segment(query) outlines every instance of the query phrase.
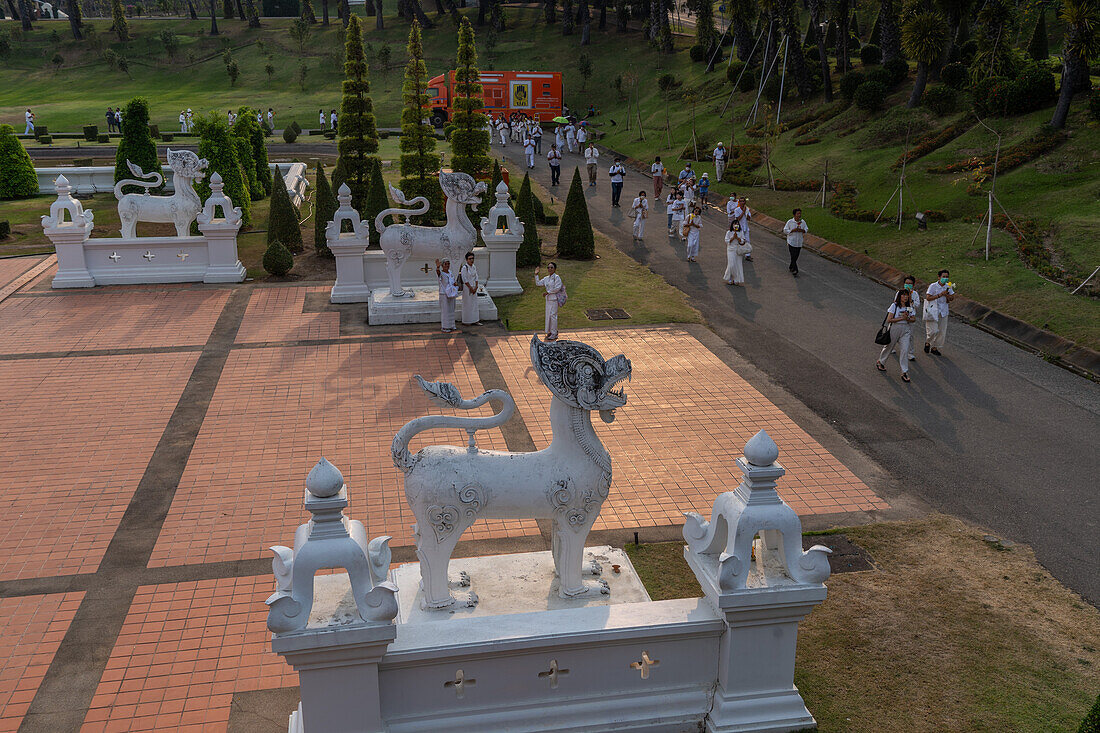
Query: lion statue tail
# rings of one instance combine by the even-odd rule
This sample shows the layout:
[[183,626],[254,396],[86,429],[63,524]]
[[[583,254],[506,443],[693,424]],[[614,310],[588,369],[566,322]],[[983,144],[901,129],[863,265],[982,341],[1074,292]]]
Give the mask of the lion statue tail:
[[420,387],[426,392],[433,403],[439,406],[465,410],[474,409],[494,400],[501,403],[502,409],[490,417],[473,418],[444,415],[433,415],[417,418],[409,422],[398,431],[392,443],[391,452],[395,466],[407,474],[415,464],[415,458],[410,454],[408,446],[412,438],[420,432],[437,428],[460,428],[466,430],[472,438],[475,432],[500,426],[512,416],[516,406],[514,400],[509,393],[498,389],[488,390],[473,400],[464,400],[454,384],[442,382],[428,382],[419,375],[414,375]]
[[[121,199],[124,194],[122,192],[123,187],[129,185],[135,185],[146,189],[146,191],[159,187],[164,181],[163,176],[158,172],[154,171],[146,174],[141,168],[127,159],[127,164],[132,174],[136,176],[136,179],[122,179],[115,184],[113,191],[117,199]],[[138,180],[139,179],[153,179],[152,181]]]
[[[399,207],[386,208],[376,215],[374,222],[376,230],[380,233],[386,229],[384,222],[385,217],[392,215],[403,216],[407,218],[411,216],[424,214],[429,210],[430,204],[427,198],[420,195],[408,201],[402,191],[390,185],[389,190],[392,197]],[[415,208],[400,208],[402,207],[417,207]]]

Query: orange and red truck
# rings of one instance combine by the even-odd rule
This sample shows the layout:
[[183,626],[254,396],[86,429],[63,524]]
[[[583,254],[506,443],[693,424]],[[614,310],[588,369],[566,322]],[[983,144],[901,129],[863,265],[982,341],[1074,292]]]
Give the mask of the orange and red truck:
[[[496,72],[481,72],[480,80],[483,87],[484,107],[481,111],[487,114],[504,115],[520,112],[540,121],[549,121],[563,113],[563,82],[561,72],[500,71]],[[455,70],[431,79],[428,83],[427,92],[431,109],[430,120],[435,127],[442,127],[451,118],[453,102],[456,96]]]

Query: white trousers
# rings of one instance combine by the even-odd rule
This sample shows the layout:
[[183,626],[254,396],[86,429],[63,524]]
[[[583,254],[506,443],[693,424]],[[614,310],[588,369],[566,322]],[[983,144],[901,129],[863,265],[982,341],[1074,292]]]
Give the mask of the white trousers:
[[926,343],[932,347],[938,349],[943,347],[945,343],[948,320],[947,316],[936,319],[924,321],[926,332]]
[[24,134],[27,135],[33,133],[35,128],[33,123],[27,122]]
[[885,361],[893,350],[897,350],[899,363],[902,373],[907,374],[909,369],[908,356],[910,348],[912,324],[906,323],[892,323],[890,329],[891,343],[883,347],[877,362],[885,365]]
[[644,238],[646,219],[640,216],[637,216],[634,221],[633,228],[633,236],[638,239]]
[[725,159],[721,160],[715,160],[716,176],[716,182],[721,182],[723,177],[725,166]]
[[567,137],[568,149],[570,153],[575,153],[577,149],[576,139],[572,137]]
[[505,146],[507,141],[507,131],[503,129],[499,131],[500,143],[503,146]]
[[556,337],[558,334],[558,304],[556,294],[547,294],[545,297],[545,329],[547,334]]
[[467,287],[463,284],[461,299],[461,320],[464,325],[468,325],[476,323],[480,320],[479,309],[479,305],[476,293],[471,293]]
[[450,330],[455,329],[455,312],[456,298],[448,297],[440,292],[439,297],[441,312],[441,328]]
[[527,164],[529,168],[534,168],[535,164],[535,152],[531,152],[526,154],[526,158]]

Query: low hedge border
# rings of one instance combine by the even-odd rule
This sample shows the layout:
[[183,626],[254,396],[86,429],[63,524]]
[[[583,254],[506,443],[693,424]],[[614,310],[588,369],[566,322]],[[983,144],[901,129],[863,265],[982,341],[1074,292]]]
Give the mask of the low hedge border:
[[[1061,130],[1056,130],[1044,125],[1040,130],[1027,139],[1002,151],[997,165],[998,173],[1005,173],[1018,167],[1055,148],[1068,138],[1068,134]],[[948,173],[979,170],[986,175],[992,175],[995,161],[990,157],[975,156],[964,161],[928,168],[928,173]]]
[[969,114],[967,116],[939,130],[932,132],[919,139],[913,147],[909,149],[907,153],[903,153],[892,166],[895,171],[903,165],[927,155],[963,134],[977,123],[969,121]]

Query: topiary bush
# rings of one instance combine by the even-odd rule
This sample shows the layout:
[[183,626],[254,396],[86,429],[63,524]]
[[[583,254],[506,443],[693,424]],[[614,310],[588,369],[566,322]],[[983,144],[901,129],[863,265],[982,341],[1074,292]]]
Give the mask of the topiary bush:
[[937,115],[942,116],[951,113],[956,109],[958,100],[958,94],[956,90],[944,84],[940,84],[926,89],[922,97],[921,104],[929,109]]
[[196,190],[201,201],[205,201],[210,195],[210,177],[216,172],[223,178],[224,194],[238,207],[242,208],[242,220],[247,227],[251,222],[251,198],[248,182],[237,154],[237,149],[229,130],[228,123],[224,116],[212,112],[208,115],[195,118],[195,130],[200,136],[198,155],[208,161],[205,177],[197,183]]
[[282,131],[282,136],[284,140],[287,144],[291,144],[295,142],[298,136],[296,132],[291,127],[287,127]]
[[1053,103],[1057,95],[1054,74],[1047,68],[1038,64],[1031,64],[1020,71],[1013,83],[1018,89],[1017,93],[1023,107],[1017,111],[1009,110],[1010,114],[1029,112],[1040,109]]
[[284,276],[289,273],[293,266],[294,262],[293,256],[289,250],[283,244],[276,240],[269,244],[263,255],[262,262],[264,269],[272,275],[279,276]]
[[[291,252],[298,253],[304,250],[298,216],[290,200],[284,185],[274,185],[271,196],[266,240],[268,244],[279,243]],[[277,169],[276,174],[277,182],[282,176]]]
[[708,49],[704,46],[700,44],[694,44],[689,49],[689,56],[692,61],[698,63],[707,61],[708,56]]
[[536,226],[537,218],[534,206],[534,198],[531,188],[529,175],[525,173],[518,195],[516,212],[524,226],[523,240],[516,254],[516,268],[530,268],[538,265],[541,261],[540,240]]
[[96,142],[98,135],[98,126],[94,125],[85,125],[83,128],[83,135],[86,142]]
[[[743,61],[738,60],[734,60],[728,64],[726,72],[727,80],[731,85],[738,82],[740,76],[746,65]],[[665,75],[670,77],[673,75]]]
[[742,76],[738,86],[738,90],[743,93],[752,91],[756,89],[757,81],[756,71],[748,68]]
[[332,221],[338,208],[338,203],[325,174],[323,165],[318,163],[316,167],[314,247],[318,255],[331,259],[333,255],[327,244],[326,232],[328,223]]
[[966,65],[959,63],[951,63],[944,66],[941,72],[941,80],[949,87],[958,91],[965,89],[969,84],[969,73]]
[[894,58],[885,62],[882,67],[891,74],[891,82],[888,86],[893,87],[898,85],[905,81],[908,76],[909,70],[908,64],[903,58]]
[[560,257],[569,259],[590,260],[594,258],[594,236],[580,175],[579,168],[575,168],[562,217],[557,240],[557,252]]
[[839,84],[839,91],[844,98],[850,101],[854,98],[857,88],[866,81],[864,74],[858,71],[850,71],[841,78]]
[[170,133],[161,133],[161,140],[164,142],[174,142],[174,134]]
[[11,230],[10,223],[6,220],[2,220],[0,223],[0,240],[5,239],[10,236]]
[[1086,717],[1082,721],[1076,733],[1100,733],[1100,696],[1098,696]]
[[779,74],[774,74],[768,78],[764,85],[763,94],[765,98],[774,103],[776,103],[780,100],[781,92],[784,99],[789,96],[791,84],[784,82]]
[[48,131],[48,127],[45,125],[36,125],[34,129],[33,136],[36,138],[40,138],[41,136],[49,134]]
[[293,129],[297,135],[302,135],[302,129],[296,121],[292,121],[289,127]]
[[23,145],[15,135],[15,129],[9,125],[0,125],[0,199],[11,199],[31,197],[38,194],[38,181],[31,158]]
[[[146,173],[162,171],[155,144],[150,133],[148,102],[142,97],[131,99],[125,108],[121,122],[122,138],[117,148],[114,181],[134,177],[127,164],[128,160],[138,166]],[[139,192],[147,190],[133,185],[123,189],[124,192]]]
[[111,137],[107,134],[99,134],[97,137],[97,142],[102,143],[108,143]]
[[864,66],[872,66],[881,64],[882,60],[882,51],[880,47],[874,44],[866,44],[860,51],[860,55],[861,61]]
[[862,84],[857,87],[853,99],[856,106],[860,109],[866,111],[873,111],[881,109],[884,103],[884,99],[888,91],[884,85],[878,82],[869,81]]
[[53,138],[51,135],[44,135],[38,138],[39,143],[47,145],[52,144]]
[[894,77],[888,70],[881,66],[875,66],[865,72],[865,81],[878,83],[889,89],[895,86]]

